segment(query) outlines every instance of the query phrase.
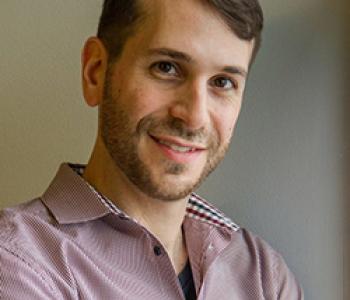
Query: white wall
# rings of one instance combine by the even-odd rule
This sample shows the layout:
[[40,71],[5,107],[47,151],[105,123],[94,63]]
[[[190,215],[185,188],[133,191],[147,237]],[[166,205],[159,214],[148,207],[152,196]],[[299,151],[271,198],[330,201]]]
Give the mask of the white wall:
[[[266,23],[263,47],[253,68],[243,109],[230,152],[224,162],[201,189],[202,193],[222,208],[239,223],[259,234],[282,253],[304,287],[307,299],[328,300],[342,299],[343,267],[342,247],[344,214],[344,166],[346,162],[344,134],[344,109],[345,94],[343,36],[340,28],[339,5],[315,0],[303,1],[289,0],[281,1],[265,0],[261,2],[265,9]],[[53,176],[60,162],[65,161],[86,162],[95,138],[96,126],[96,111],[85,106],[80,89],[80,49],[86,37],[95,33],[101,0],[50,1],[44,0],[23,1],[17,0],[0,0],[0,138],[0,205],[5,206],[26,200],[41,194]]]
[[37,0],[28,1],[12,0],[0,0],[0,35],[1,39],[0,54],[0,134],[1,138],[0,149],[0,181],[1,205],[3,206],[36,196],[44,190],[61,161],[86,161],[94,141],[96,128],[96,113],[84,104],[80,86],[80,53],[84,40],[95,32],[101,5],[101,1],[89,0],[59,1]]

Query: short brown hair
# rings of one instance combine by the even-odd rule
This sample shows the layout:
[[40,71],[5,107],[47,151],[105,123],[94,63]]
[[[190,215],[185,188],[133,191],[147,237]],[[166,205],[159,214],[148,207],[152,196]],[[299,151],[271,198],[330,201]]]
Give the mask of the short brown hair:
[[[132,34],[136,32],[137,26],[145,16],[146,12],[142,11],[139,0],[104,0],[103,8],[98,27],[97,35],[102,41],[106,47],[110,57],[113,60],[121,54],[124,45],[126,41]],[[258,0],[200,0],[206,5],[213,9],[224,21],[239,38],[246,40],[254,40],[254,49],[251,61],[253,61],[260,47],[261,41],[261,34],[263,26],[263,13]]]

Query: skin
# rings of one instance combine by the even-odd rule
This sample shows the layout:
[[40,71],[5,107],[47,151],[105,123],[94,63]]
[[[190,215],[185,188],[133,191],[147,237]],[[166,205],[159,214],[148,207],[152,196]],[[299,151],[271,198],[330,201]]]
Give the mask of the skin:
[[137,33],[128,39],[121,55],[113,65],[108,66],[108,54],[101,41],[95,37],[90,38],[85,45],[82,56],[82,73],[84,97],[90,106],[99,106],[99,130],[96,143],[84,175],[87,181],[156,236],[165,248],[177,274],[181,271],[187,259],[186,247],[181,228],[189,195],[223,158],[229,144],[241,107],[246,78],[254,42],[239,39],[216,14],[196,1],[182,0],[154,0],[143,2],[149,14]]

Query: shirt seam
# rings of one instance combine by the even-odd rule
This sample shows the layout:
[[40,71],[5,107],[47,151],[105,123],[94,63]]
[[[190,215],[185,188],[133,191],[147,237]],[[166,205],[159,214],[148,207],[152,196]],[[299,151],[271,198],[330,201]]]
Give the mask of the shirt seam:
[[37,275],[44,284],[44,285],[48,287],[53,294],[58,297],[58,294],[56,290],[48,283],[47,276],[44,276],[41,271],[40,271],[34,267],[34,266],[18,253],[12,250],[7,248],[2,245],[0,245],[0,249],[11,255],[16,258],[30,269]]
[[278,284],[276,285],[275,294],[276,298],[279,299],[282,291],[282,279],[280,275],[281,273],[280,269],[281,267],[281,261],[282,257],[278,253],[274,253],[274,266],[273,270],[274,274],[274,278]]

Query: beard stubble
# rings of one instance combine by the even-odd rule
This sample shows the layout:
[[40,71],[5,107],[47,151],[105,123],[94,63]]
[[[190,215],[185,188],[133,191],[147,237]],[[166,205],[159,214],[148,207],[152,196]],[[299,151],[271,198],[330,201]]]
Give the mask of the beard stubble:
[[[129,117],[120,104],[121,91],[116,95],[113,94],[112,88],[110,80],[106,80],[104,92],[104,99],[101,104],[99,117],[102,140],[115,165],[127,178],[132,183],[142,192],[151,198],[158,199],[165,201],[173,201],[185,198],[198,187],[207,176],[213,171],[223,158],[228,148],[228,143],[220,147],[218,135],[214,130],[208,131],[203,129],[193,130],[188,129],[182,120],[169,116],[162,119],[157,118],[151,114],[144,117],[139,121],[136,127],[132,125]],[[161,163],[164,171],[164,176],[171,176],[175,179],[165,183],[155,179],[152,173],[151,166],[146,165],[140,157],[138,150],[139,141],[143,135],[151,134],[164,134],[178,137],[191,142],[198,142],[207,145],[207,160],[198,178],[194,178],[189,182],[177,184],[176,176],[179,176],[187,170],[188,166],[184,164],[176,163],[165,158]]]

